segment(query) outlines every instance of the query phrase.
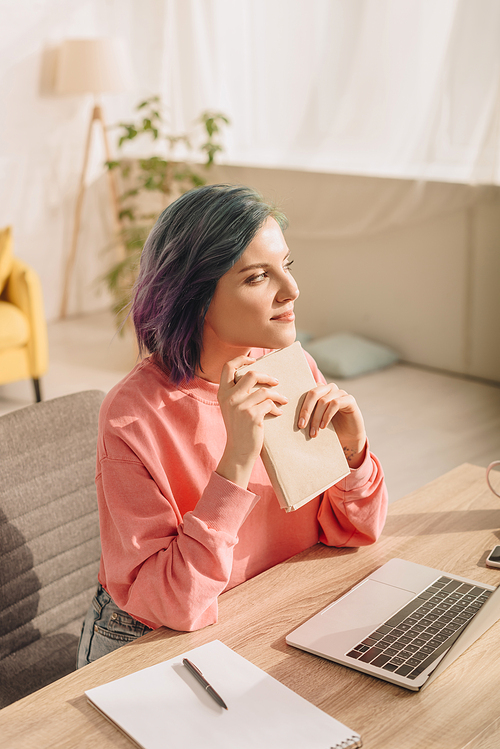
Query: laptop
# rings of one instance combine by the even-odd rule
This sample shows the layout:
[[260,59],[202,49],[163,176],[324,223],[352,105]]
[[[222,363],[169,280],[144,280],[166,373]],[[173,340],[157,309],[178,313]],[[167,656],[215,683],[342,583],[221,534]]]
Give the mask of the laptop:
[[345,594],[289,634],[285,641],[290,645],[408,689],[418,691],[427,686],[500,618],[500,586],[496,588],[455,575],[400,559],[392,559],[367,577]]

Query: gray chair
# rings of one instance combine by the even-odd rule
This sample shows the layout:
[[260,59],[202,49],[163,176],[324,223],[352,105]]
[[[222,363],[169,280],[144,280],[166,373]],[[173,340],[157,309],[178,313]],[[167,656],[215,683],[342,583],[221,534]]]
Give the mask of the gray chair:
[[36,690],[74,670],[81,625],[96,587],[100,550],[98,517],[95,484],[95,468],[98,412],[105,393],[98,391],[86,391],[31,405],[0,417],[0,708]]

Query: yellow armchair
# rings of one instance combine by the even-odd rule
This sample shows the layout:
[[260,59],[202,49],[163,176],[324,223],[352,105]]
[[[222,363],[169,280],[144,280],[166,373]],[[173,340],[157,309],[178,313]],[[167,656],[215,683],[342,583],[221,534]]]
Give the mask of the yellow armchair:
[[12,233],[10,227],[0,231],[0,384],[31,378],[34,384],[36,400],[41,401],[40,383],[39,379],[48,369],[48,341],[41,286],[38,276],[31,267],[14,256],[12,252]]

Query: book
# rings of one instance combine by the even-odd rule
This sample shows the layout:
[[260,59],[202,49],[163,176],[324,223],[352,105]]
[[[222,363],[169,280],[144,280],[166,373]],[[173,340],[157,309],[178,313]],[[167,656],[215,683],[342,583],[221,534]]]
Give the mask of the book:
[[[261,749],[266,746],[275,749],[327,749],[331,747],[360,747],[362,742],[359,735],[291,690],[219,641],[215,640],[173,658],[85,692],[89,702],[142,749],[185,749],[191,747],[226,749]],[[227,704],[227,710],[218,705],[183,663],[184,657],[192,661]]]
[[271,375],[280,381],[275,390],[288,398],[288,403],[281,407],[281,416],[266,415],[264,425],[264,443],[261,456],[270,480],[282,508],[288,511],[295,510],[316,497],[350,473],[350,469],[334,428],[331,423],[314,438],[309,437],[309,423],[303,430],[297,427],[299,412],[306,394],[316,383],[300,343],[296,342],[290,346],[267,354],[254,363],[238,368],[235,377],[236,382],[247,370],[253,370]]

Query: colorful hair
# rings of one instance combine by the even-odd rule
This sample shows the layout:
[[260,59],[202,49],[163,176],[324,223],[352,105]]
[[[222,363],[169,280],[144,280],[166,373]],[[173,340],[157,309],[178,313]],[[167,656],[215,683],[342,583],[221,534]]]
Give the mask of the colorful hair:
[[154,354],[169,374],[170,380],[175,384],[192,379],[200,366],[204,320],[218,281],[237,261],[268,217],[273,217],[283,230],[287,223],[284,215],[267,202],[252,188],[221,184],[206,186],[189,191],[175,201],[160,215],[143,248],[131,311],[140,351]]

